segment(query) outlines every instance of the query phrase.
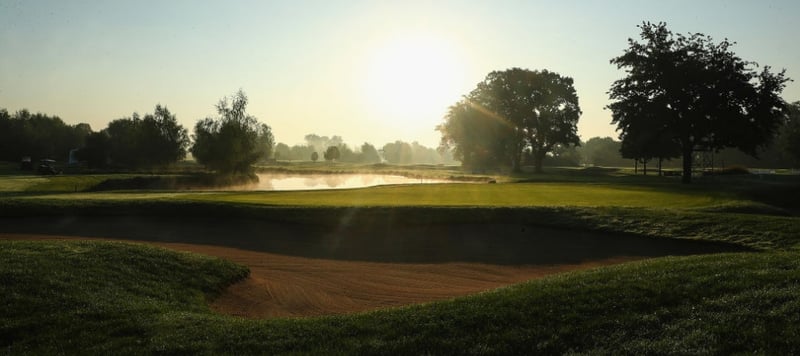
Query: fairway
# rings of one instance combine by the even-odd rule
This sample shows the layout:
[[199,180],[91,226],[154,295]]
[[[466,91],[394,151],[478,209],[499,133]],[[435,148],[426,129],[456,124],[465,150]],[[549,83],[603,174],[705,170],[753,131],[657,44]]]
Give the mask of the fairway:
[[672,188],[614,184],[542,183],[516,183],[494,184],[459,183],[455,184],[433,184],[384,186],[356,189],[281,192],[277,191],[250,192],[99,192],[33,195],[25,199],[63,201],[138,201],[158,199],[181,201],[212,202],[276,206],[369,207],[426,206],[495,207],[565,206],[591,207],[604,206],[627,207],[683,208],[704,207],[737,201],[725,194]]

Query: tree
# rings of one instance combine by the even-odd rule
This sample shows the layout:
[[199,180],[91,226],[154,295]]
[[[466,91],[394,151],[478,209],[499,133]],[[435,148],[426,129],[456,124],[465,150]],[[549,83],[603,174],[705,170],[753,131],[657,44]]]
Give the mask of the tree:
[[593,137],[582,144],[580,151],[586,164],[597,166],[616,167],[626,165],[630,162],[624,160],[620,152],[621,148],[621,143],[609,137]]
[[341,154],[339,148],[336,146],[329,146],[325,151],[323,155],[325,160],[327,161],[331,161],[339,159]]
[[534,71],[516,68],[503,71],[494,71],[462,100],[450,107],[444,123],[436,127],[442,134],[440,149],[447,150],[452,148],[457,159],[467,166],[485,167],[503,163],[509,164],[513,171],[519,171],[524,151],[530,152],[536,172],[542,172],[542,160],[557,144],[576,145],[580,143],[577,133],[577,123],[581,113],[576,92],[573,86],[573,79],[546,70]]
[[194,144],[190,150],[199,163],[204,164],[207,168],[223,173],[251,173],[254,162],[270,157],[275,142],[269,126],[265,124],[259,124],[256,118],[246,113],[246,107],[248,100],[244,92],[240,90],[229,99],[223,97],[216,106],[219,117],[200,120],[195,126]]
[[108,166],[110,159],[111,144],[109,135],[106,130],[102,130],[102,131],[89,134],[86,138],[84,146],[78,152],[78,156],[79,160],[85,161],[90,168],[104,168]]
[[343,141],[342,137],[335,135],[331,137],[325,136],[321,136],[311,133],[313,134],[308,134],[304,137],[308,146],[312,147],[314,151],[320,152],[324,152],[328,147],[333,146],[339,146],[343,145]]
[[411,144],[398,140],[393,143],[388,143],[383,146],[382,150],[384,154],[384,157],[388,163],[395,164],[409,164],[413,163],[412,148]]
[[177,122],[176,116],[169,111],[166,106],[161,106],[159,103],[155,108],[153,114],[146,114],[142,120],[137,144],[140,149],[140,153],[146,157],[146,164],[149,166],[162,166],[172,164],[185,158],[189,144],[189,138],[187,130]]
[[99,158],[104,155],[97,151],[103,146],[109,151],[104,154],[107,160],[118,166],[133,168],[149,168],[169,165],[185,158],[189,141],[187,130],[177,122],[176,116],[169,111],[167,107],[159,104],[155,108],[153,114],[147,114],[143,117],[136,113],[129,117],[111,121],[104,131],[107,137],[107,142],[103,142],[99,136],[94,138],[92,145],[89,149],[95,166],[104,165]]
[[[548,166],[573,166],[571,167],[579,166],[582,159],[580,153],[577,148],[577,146],[572,145],[557,144],[553,148],[545,157],[543,163]],[[530,152],[526,152],[526,157],[523,158],[532,160],[533,158]]]
[[315,150],[313,153],[312,151],[311,158],[310,156],[312,162],[316,162],[318,160],[319,156],[317,152]]
[[650,158],[682,157],[684,183],[691,183],[693,152],[698,148],[716,150],[726,147],[734,147],[753,155],[773,137],[777,126],[787,116],[786,105],[780,95],[788,79],[783,71],[773,74],[767,66],[759,73],[750,68],[757,64],[742,60],[730,50],[732,43],[726,40],[716,44],[711,37],[700,34],[675,35],[666,28],[666,24],[643,23],[640,27],[642,43],[629,39],[629,47],[621,56],[611,59],[611,63],[626,71],[627,76],[613,83],[609,92],[611,103],[608,107],[622,139],[623,155]]
[[371,164],[376,163],[381,163],[381,158],[376,148],[371,144],[366,142],[361,145],[361,153],[360,162],[367,163]]
[[789,105],[789,113],[790,113],[778,139],[778,144],[781,150],[785,152],[792,160],[793,167],[800,167],[800,100]]
[[57,116],[50,116],[40,113],[32,113],[24,109],[11,114],[5,109],[0,109],[0,160],[13,161],[18,161],[23,157],[30,157],[34,160],[46,159],[66,160],[71,150],[82,146],[87,135],[92,131],[88,124],[67,125]]

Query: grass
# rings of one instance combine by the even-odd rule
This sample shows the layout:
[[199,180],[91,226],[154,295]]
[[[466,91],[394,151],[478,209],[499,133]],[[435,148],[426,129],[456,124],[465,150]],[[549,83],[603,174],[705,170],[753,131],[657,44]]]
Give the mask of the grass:
[[173,313],[210,313],[205,301],[214,296],[227,285],[246,276],[247,270],[224,260],[139,245],[105,242],[41,242],[1,241],[0,246],[0,293],[4,297],[0,307],[3,322],[0,326],[0,349],[12,354],[99,353],[114,353],[138,351],[142,339],[153,333],[152,325],[164,322],[163,316]]
[[[184,353],[233,354],[319,353],[374,354],[508,354],[619,353],[728,354],[733,353],[800,354],[800,223],[796,176],[717,177],[684,187],[671,178],[631,176],[619,170],[552,170],[544,175],[522,175],[505,178],[516,183],[393,186],[331,191],[277,192],[194,192],[163,190],[86,192],[109,179],[128,179],[136,176],[9,176],[0,178],[0,217],[134,215],[223,218],[236,217],[319,225],[364,224],[427,224],[512,222],[576,230],[589,230],[657,237],[721,241],[755,248],[762,252],[657,259],[556,276],[454,300],[346,316],[300,319],[246,320],[211,314],[205,302],[227,284],[245,275],[245,269],[220,260],[127,244],[92,242],[0,242],[0,293],[5,296],[0,308],[0,350],[10,353]],[[429,170],[428,174],[454,175],[445,167],[402,167],[411,170]],[[289,166],[289,170],[311,171],[314,167]]]
[[105,192],[66,194],[37,194],[30,199],[50,200],[136,200],[162,197],[167,195],[177,200],[208,201],[243,204],[294,206],[361,207],[413,206],[448,207],[464,206],[501,207],[566,206],[592,207],[599,206],[677,208],[706,207],[742,201],[718,192],[701,192],[670,190],[630,185],[557,183],[466,184],[437,184],[382,186],[358,189],[336,190],[245,192],[173,192],[167,193],[158,191],[146,192]]
[[5,297],[0,312],[4,322],[0,328],[0,347],[8,353],[21,354],[85,353],[298,354],[497,354],[630,353],[724,354],[739,353],[794,354],[800,351],[800,269],[800,254],[783,252],[732,254],[656,259],[581,272],[568,273],[459,299],[352,315],[303,319],[248,320],[211,314],[204,302],[227,284],[243,276],[246,270],[220,260],[137,245],[103,242],[4,242],[0,242],[0,288]]
[[678,192],[665,192],[654,189],[632,186],[604,185],[582,185],[566,183],[516,183],[512,184],[445,184],[388,186],[365,189],[355,189],[344,192],[331,191],[275,192],[223,193],[196,196],[191,199],[208,199],[227,202],[259,204],[305,206],[481,206],[504,207],[546,206],[607,206],[640,207],[648,206],[679,207],[707,206],[725,198],[708,194],[700,196]]
[[593,184],[562,182],[550,183],[451,184],[389,186],[347,190],[286,192],[215,192],[125,191],[70,193],[32,193],[0,199],[0,216],[130,215],[167,216],[248,217],[271,221],[321,225],[352,224],[429,224],[499,222],[524,223],[570,229],[629,233],[644,236],[697,239],[730,242],[758,249],[800,249],[800,219],[792,214],[794,185],[767,185],[754,190],[751,185],[738,184],[710,189],[702,185],[686,187],[679,185],[675,186],[601,183]]

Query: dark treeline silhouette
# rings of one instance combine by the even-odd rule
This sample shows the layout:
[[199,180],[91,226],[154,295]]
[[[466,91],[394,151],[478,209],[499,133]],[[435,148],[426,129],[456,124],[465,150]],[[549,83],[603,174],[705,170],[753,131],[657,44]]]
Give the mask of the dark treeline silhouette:
[[159,104],[155,108],[153,114],[146,114],[142,117],[136,113],[129,117],[111,121],[106,129],[90,134],[86,139],[84,146],[78,153],[78,157],[93,168],[120,167],[136,169],[163,167],[174,163],[185,158],[189,141],[187,130],[178,123],[175,115],[170,112],[166,107]]
[[[769,145],[758,150],[755,157],[736,148],[726,148],[715,152],[708,158],[713,160],[714,169],[739,168],[777,169],[786,168],[800,168],[800,154],[793,154],[791,148],[797,149],[800,144],[800,102],[791,105],[793,111],[797,113],[792,115],[792,119],[779,127],[776,135]],[[545,165],[552,166],[576,166],[631,167],[638,166],[638,172],[646,175],[645,165],[650,163],[650,171],[657,171],[657,162],[639,160],[637,164],[634,159],[626,158],[621,154],[622,142],[608,137],[594,137],[582,142],[580,146],[563,151],[560,155],[550,156],[545,160]],[[680,158],[662,161],[662,168],[669,169],[682,169]]]
[[666,28],[666,24],[643,23],[640,27],[642,42],[629,39],[629,46],[621,56],[612,59],[611,63],[626,71],[626,77],[614,82],[609,92],[613,122],[621,133],[623,156],[647,162],[654,159],[660,165],[664,159],[682,158],[682,182],[690,184],[695,157],[698,152],[713,152],[730,147],[754,156],[774,138],[778,128],[788,117],[787,105],[780,95],[788,80],[783,72],[772,73],[767,65],[759,73],[752,69],[757,64],[743,60],[730,50],[733,44],[726,39],[716,44],[712,38],[698,33],[686,35],[674,34]]
[[50,116],[39,113],[32,114],[27,110],[21,110],[11,115],[6,109],[0,109],[0,160],[18,162],[24,157],[28,157],[35,162],[42,159],[51,159],[59,161],[68,161],[70,151],[82,147],[87,136],[92,133],[91,127],[84,123],[73,125],[67,125],[58,116]]
[[305,136],[306,143],[292,146],[291,147],[284,143],[278,143],[275,147],[275,159],[285,161],[317,161],[312,157],[323,157],[329,148],[334,147],[338,150],[339,156],[335,160],[341,162],[371,164],[378,163],[401,164],[458,164],[449,152],[441,152],[436,149],[427,147],[416,142],[409,143],[399,140],[385,144],[380,148],[376,148],[373,144],[365,142],[359,147],[352,148],[344,142],[341,136],[320,136],[316,134],[309,134]]
[[541,172],[544,161],[559,146],[578,145],[577,124],[581,112],[572,79],[547,70],[535,71],[513,68],[503,71],[493,71],[472,91],[449,109],[444,122],[436,128],[442,133],[440,149],[453,150],[455,158],[461,161],[465,167],[474,169],[510,167],[512,171],[519,171],[524,159],[532,162],[536,172]]
[[[4,109],[0,109],[0,160],[13,161],[49,159],[64,162],[85,164],[90,168],[122,170],[164,168],[185,158],[191,143],[187,130],[179,124],[176,117],[166,107],[158,104],[153,113],[142,116],[135,112],[132,116],[111,121],[105,129],[93,133],[88,124],[66,125],[60,118],[39,114],[32,114],[25,109],[11,115]],[[274,142],[270,127],[261,123],[245,112],[247,96],[241,90],[229,99],[224,97],[216,106],[220,118],[207,118],[198,122],[195,128],[194,143],[190,148],[196,160],[210,170],[219,173],[250,173],[254,162],[271,158]]]
[[629,46],[622,55],[611,60],[611,64],[626,71],[626,77],[614,82],[609,91],[612,122],[620,132],[620,142],[609,138],[594,138],[586,142],[589,147],[582,149],[575,148],[580,142],[576,133],[576,124],[581,113],[571,78],[546,71],[532,71],[515,68],[492,72],[471,92],[450,108],[442,124],[436,128],[442,133],[441,147],[453,150],[455,158],[465,167],[475,169],[510,167],[511,171],[518,171],[521,165],[533,165],[535,172],[541,172],[542,165],[576,165],[625,166],[623,157],[645,166],[654,161],[659,169],[665,164],[674,164],[673,159],[680,159],[683,183],[690,183],[698,155],[715,155],[720,163],[735,164],[744,161],[737,152],[761,158],[758,164],[796,166],[798,158],[797,121],[791,114],[793,106],[786,103],[780,96],[788,79],[783,71],[774,74],[768,66],[755,72],[756,63],[743,60],[730,50],[733,44],[727,40],[715,44],[711,37],[696,33],[687,35],[673,34],[662,24],[642,23],[641,42],[629,38]]

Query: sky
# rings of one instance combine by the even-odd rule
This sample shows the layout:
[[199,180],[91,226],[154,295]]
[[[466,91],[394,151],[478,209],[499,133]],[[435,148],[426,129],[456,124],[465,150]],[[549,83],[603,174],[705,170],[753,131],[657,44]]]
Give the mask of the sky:
[[733,49],[743,59],[785,70],[796,81],[789,83],[783,94],[785,101],[800,101],[800,47],[798,40],[800,1],[677,0],[493,1],[335,1],[235,1],[0,0],[0,107],[12,112],[22,109],[60,116],[67,124],[88,123],[98,132],[112,120],[152,112],[156,104],[166,105],[190,132],[199,119],[216,116],[215,103],[241,89],[251,100],[246,111],[271,127],[277,143],[302,144],[306,134],[339,135],[352,147],[367,142],[378,145],[399,140],[437,147],[441,135],[435,130],[449,107],[470,91],[490,72],[514,67],[553,71],[573,78],[583,112],[577,128],[583,141],[596,136],[618,137],[606,107],[609,102],[607,92],[612,82],[625,75],[608,61],[626,50],[628,38],[637,38],[642,21],[663,22],[675,33],[702,32],[718,41],[727,38],[738,43]]

